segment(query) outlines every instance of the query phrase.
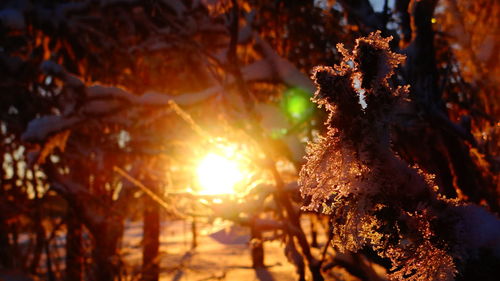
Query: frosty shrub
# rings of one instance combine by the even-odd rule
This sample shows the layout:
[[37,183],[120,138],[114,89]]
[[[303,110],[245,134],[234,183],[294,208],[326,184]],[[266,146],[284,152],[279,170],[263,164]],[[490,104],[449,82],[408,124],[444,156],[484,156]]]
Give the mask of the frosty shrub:
[[[440,195],[431,175],[426,174],[417,167],[411,167],[391,150],[391,125],[398,116],[398,111],[405,110],[411,103],[408,97],[409,86],[393,87],[389,81],[396,67],[404,61],[404,56],[390,51],[389,46],[390,38],[382,38],[379,31],[366,37],[357,39],[354,49],[351,53],[339,43],[338,48],[343,55],[343,62],[333,67],[316,67],[312,75],[317,87],[313,101],[328,111],[327,134],[318,141],[308,146],[307,162],[300,173],[301,193],[305,200],[303,209],[328,214],[334,223],[333,244],[339,251],[356,251],[368,246],[382,256],[390,259],[393,265],[390,275],[391,279],[419,280],[450,280],[463,276],[470,261],[476,261],[485,255],[479,253],[489,252],[488,257],[498,260],[500,230],[499,219],[479,207],[444,198]],[[485,232],[476,236],[478,227]],[[359,81],[362,87],[354,87]]]

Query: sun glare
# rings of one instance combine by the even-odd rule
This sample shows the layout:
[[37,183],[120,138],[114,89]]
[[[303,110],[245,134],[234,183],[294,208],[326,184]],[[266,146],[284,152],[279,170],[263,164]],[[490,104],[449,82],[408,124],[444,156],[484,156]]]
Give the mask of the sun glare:
[[219,154],[213,153],[209,153],[202,159],[197,168],[197,175],[200,186],[199,194],[206,195],[231,194],[235,192],[234,188],[237,183],[243,179],[243,174],[238,166],[237,162]]

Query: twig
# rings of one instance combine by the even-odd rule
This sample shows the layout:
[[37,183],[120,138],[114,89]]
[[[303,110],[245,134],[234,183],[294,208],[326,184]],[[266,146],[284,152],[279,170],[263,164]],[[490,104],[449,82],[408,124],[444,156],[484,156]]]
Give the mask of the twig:
[[331,224],[331,226],[329,228],[328,235],[328,239],[323,249],[320,262],[319,263],[320,268],[323,263],[324,263],[326,256],[326,254],[330,244],[333,239],[333,224]]
[[185,122],[189,124],[194,131],[199,135],[210,142],[211,138],[210,134],[204,130],[197,124],[196,123],[189,114],[179,107],[177,103],[173,100],[168,100],[168,104],[178,116],[182,118]]
[[114,165],[113,170],[129,181],[133,184],[138,187],[149,196],[156,202],[161,206],[171,215],[178,218],[185,219],[186,217],[170,205],[163,199],[152,191],[151,189],[147,187],[139,181],[131,176],[126,172],[120,168]]

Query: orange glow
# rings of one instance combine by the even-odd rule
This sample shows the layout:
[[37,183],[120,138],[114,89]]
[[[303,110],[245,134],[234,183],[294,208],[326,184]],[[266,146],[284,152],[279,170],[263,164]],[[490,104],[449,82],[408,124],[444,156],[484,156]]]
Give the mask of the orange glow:
[[198,183],[200,188],[197,193],[203,195],[210,195],[233,194],[235,193],[235,186],[245,178],[245,173],[240,161],[236,160],[236,151],[234,147],[224,147],[219,151],[215,152],[211,152],[205,155],[197,165],[196,171]]

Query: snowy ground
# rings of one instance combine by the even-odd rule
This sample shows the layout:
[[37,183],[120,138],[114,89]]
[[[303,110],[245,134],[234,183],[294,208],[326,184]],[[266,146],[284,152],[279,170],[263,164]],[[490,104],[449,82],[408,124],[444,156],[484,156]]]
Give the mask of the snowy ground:
[[[257,272],[251,267],[251,259],[248,245],[249,235],[247,228],[237,227],[229,227],[229,225],[220,225],[216,227],[206,224],[198,224],[199,233],[198,246],[193,252],[191,248],[191,223],[182,221],[162,222],[160,243],[161,269],[160,280],[170,280],[174,281],[187,280],[191,281],[212,280],[296,280],[295,269],[287,260],[283,252],[283,247],[279,241],[266,242],[264,245],[265,249],[265,263],[268,267]],[[141,258],[142,222],[127,222],[126,227],[122,253],[127,264],[140,266]]]
[[[249,230],[244,227],[234,226],[230,223],[217,222],[213,224],[197,222],[198,236],[198,246],[192,251],[191,222],[183,221],[164,221],[161,225],[160,250],[160,280],[167,281],[235,280],[240,281],[247,281],[257,280],[266,281],[297,280],[294,266],[288,262],[284,254],[284,245],[279,241],[268,241],[264,243],[266,269],[256,270],[251,267],[252,263],[248,244],[249,240]],[[121,250],[125,281],[131,281],[140,280],[140,275],[142,260],[142,251],[143,225],[141,221],[126,221]],[[65,243],[65,230],[60,228],[52,241],[51,246],[52,266],[57,279],[61,279],[64,271]],[[17,272],[12,273],[0,271],[0,280],[33,280],[31,279],[16,279]],[[41,266],[40,279],[35,280],[44,280],[46,276],[46,257],[43,253],[40,262]],[[20,246],[27,247],[33,238],[25,234],[21,234],[19,238]],[[85,245],[90,246],[88,236],[84,234]],[[304,229],[308,229],[309,222],[304,221]],[[319,235],[319,241],[325,241],[324,235]],[[320,251],[313,248],[312,251]]]

